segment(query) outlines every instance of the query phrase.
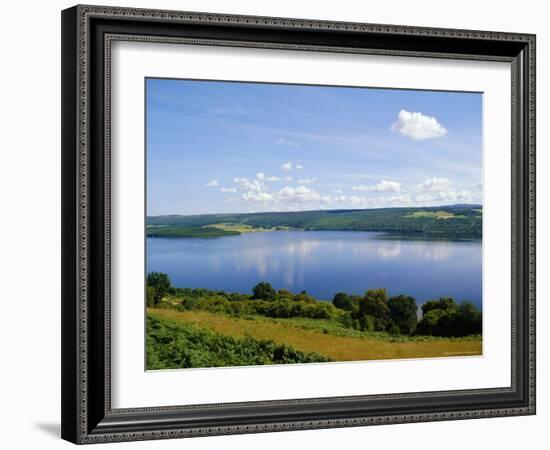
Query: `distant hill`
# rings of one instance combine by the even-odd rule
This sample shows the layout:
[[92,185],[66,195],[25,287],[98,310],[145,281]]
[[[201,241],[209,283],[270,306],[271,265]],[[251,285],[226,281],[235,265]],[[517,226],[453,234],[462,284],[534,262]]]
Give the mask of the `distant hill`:
[[[482,205],[458,204],[452,205],[432,207],[326,210],[290,212],[274,212],[194,215],[185,216],[179,215],[147,216],[147,236],[188,237],[216,237],[229,235],[220,225],[235,224],[244,225],[243,229],[258,229],[271,230],[278,229],[352,231],[377,231],[423,235],[446,238],[458,238],[479,239],[482,235]],[[208,227],[207,231],[198,233],[200,227]],[[189,234],[186,229],[193,230]],[[215,229],[221,230],[216,234]],[[240,232],[232,232],[233,235]]]

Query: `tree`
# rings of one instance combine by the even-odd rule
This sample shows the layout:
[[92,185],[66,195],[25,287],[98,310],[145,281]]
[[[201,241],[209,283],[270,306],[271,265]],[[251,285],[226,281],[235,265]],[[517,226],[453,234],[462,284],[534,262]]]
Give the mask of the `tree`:
[[421,308],[422,308],[423,315],[435,309],[441,310],[449,312],[456,311],[458,306],[453,298],[443,297],[438,300],[430,300],[424,303]]
[[170,280],[167,274],[159,272],[150,272],[147,277],[147,286],[150,286],[154,288],[154,297],[155,303],[158,303],[165,295],[169,290],[171,286]]
[[380,289],[376,290],[369,290],[359,302],[359,306],[356,318],[360,320],[363,317],[368,316],[372,316],[375,322],[374,325],[376,331],[385,331],[390,322],[390,314],[387,302],[387,293],[385,289]]
[[305,291],[302,291],[302,292],[296,295],[295,294],[294,301],[296,301],[310,304],[314,304],[317,303],[316,299],[310,295]]
[[353,304],[352,300],[348,294],[340,292],[336,294],[335,294],[332,302],[334,306],[340,309],[342,309],[346,311],[351,311],[353,308]]
[[279,299],[290,300],[294,300],[294,294],[290,291],[286,289],[282,288],[283,289],[279,289],[277,293]]
[[266,282],[260,282],[252,289],[253,295],[252,299],[259,299],[264,300],[271,301],[275,300],[276,296],[276,292],[270,284]]
[[416,334],[421,335],[434,335],[435,330],[437,326],[439,320],[443,315],[448,314],[444,311],[439,309],[434,309],[422,315],[421,319],[418,323],[416,327]]
[[417,307],[415,299],[413,297],[402,295],[389,298],[388,305],[391,320],[393,324],[397,325],[401,333],[408,334],[412,334],[416,326],[417,320]]

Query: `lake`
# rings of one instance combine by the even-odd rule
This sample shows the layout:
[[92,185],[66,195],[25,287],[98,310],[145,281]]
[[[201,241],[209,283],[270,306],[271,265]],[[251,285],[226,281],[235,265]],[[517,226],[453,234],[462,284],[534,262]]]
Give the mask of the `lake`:
[[147,271],[167,272],[174,286],[248,293],[259,281],[268,281],[275,289],[285,288],[293,292],[305,291],[319,299],[331,300],[335,293],[363,294],[367,289],[386,288],[390,295],[403,294],[413,296],[419,305],[430,299],[453,297],[456,301],[469,300],[481,308],[482,294],[482,250],[481,241],[416,240],[372,232],[318,231],[277,231],[251,233],[234,236],[209,239],[147,238]]

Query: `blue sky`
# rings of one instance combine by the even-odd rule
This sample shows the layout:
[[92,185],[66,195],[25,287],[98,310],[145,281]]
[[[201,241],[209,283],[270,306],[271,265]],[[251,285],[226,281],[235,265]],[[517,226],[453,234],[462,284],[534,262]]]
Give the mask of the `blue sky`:
[[482,94],[402,90],[182,80],[147,79],[147,215],[273,211],[439,205],[458,203],[481,203],[482,151]]

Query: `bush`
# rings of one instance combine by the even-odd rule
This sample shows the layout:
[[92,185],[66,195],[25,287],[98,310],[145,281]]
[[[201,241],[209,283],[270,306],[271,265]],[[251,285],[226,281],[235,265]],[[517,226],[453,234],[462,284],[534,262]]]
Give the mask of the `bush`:
[[358,328],[362,331],[369,331],[367,332],[375,331],[375,318],[371,316],[367,315],[366,315],[357,320],[357,322],[359,326]]
[[147,286],[153,286],[155,294],[154,295],[155,303],[157,303],[167,294],[171,287],[171,283],[169,278],[167,274],[159,272],[150,272],[147,277]]
[[260,282],[252,289],[253,295],[252,299],[256,300],[261,299],[259,300],[273,301],[276,297],[276,293],[271,284],[264,282]]
[[366,316],[370,316],[374,318],[374,327],[376,331],[385,331],[389,325],[390,319],[390,313],[387,301],[386,289],[379,289],[377,290],[369,290],[359,302],[359,306],[357,316],[358,320]]
[[449,312],[456,311],[458,307],[454,299],[446,297],[443,297],[438,300],[430,300],[424,303],[421,307],[423,315],[435,309]]
[[152,286],[147,286],[147,307],[154,307],[156,303],[156,297],[155,288]]
[[302,290],[302,292],[294,296],[294,301],[302,302],[304,303],[313,304],[317,303],[317,300],[306,292]]
[[422,318],[417,326],[417,334],[438,336],[445,337],[460,337],[482,333],[482,316],[479,310],[471,302],[464,302],[457,306],[445,309],[430,309]]
[[434,309],[423,315],[421,319],[418,323],[416,327],[416,334],[421,335],[434,335],[435,330],[439,320],[446,312],[438,309]]

